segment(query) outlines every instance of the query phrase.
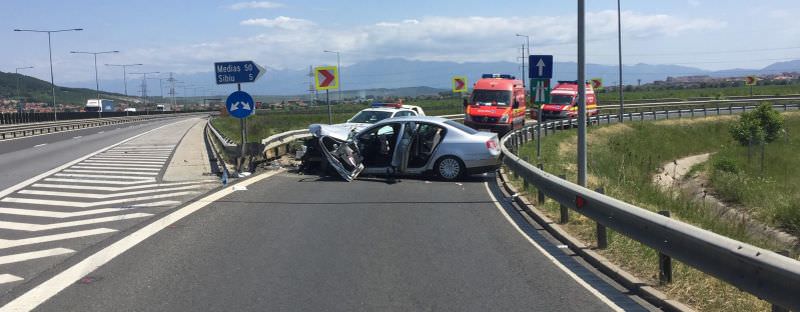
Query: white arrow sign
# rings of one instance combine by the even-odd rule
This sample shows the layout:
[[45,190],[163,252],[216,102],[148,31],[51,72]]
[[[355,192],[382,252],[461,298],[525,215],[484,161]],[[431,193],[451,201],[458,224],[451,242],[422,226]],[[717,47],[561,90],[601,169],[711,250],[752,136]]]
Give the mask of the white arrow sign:
[[544,59],[539,59],[539,60],[535,66],[538,68],[538,75],[541,76],[543,75],[543,71],[545,66],[546,66],[543,60]]

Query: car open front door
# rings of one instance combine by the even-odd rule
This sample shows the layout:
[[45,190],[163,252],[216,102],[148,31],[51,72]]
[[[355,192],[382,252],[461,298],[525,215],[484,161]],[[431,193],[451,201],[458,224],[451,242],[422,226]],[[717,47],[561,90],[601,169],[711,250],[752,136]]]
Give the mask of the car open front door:
[[328,162],[343,178],[349,182],[356,178],[364,168],[362,161],[363,159],[358,149],[352,140],[342,141],[329,136],[319,136],[319,145]]
[[397,173],[405,173],[408,167],[409,160],[412,143],[416,130],[416,123],[412,122],[404,122],[401,129],[393,155],[391,165]]

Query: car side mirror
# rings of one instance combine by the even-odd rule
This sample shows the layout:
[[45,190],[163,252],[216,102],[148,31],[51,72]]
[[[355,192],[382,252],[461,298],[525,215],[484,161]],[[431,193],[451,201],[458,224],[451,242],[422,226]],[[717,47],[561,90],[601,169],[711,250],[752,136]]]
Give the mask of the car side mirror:
[[463,100],[463,105],[464,107],[468,106],[468,101],[465,97]]

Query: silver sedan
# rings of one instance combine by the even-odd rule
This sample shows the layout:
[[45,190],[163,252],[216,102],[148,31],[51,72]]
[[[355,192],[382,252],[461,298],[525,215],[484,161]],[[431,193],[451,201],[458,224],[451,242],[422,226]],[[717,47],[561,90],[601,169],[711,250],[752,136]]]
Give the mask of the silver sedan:
[[320,160],[324,160],[346,180],[351,181],[361,173],[374,174],[387,174],[416,175],[432,173],[445,180],[455,180],[466,175],[494,171],[500,166],[500,152],[498,136],[494,133],[481,132],[454,121],[438,117],[415,116],[386,119],[357,132],[342,131],[341,127],[332,127],[328,125],[314,124],[308,128],[314,137],[309,148],[319,151],[321,155]]

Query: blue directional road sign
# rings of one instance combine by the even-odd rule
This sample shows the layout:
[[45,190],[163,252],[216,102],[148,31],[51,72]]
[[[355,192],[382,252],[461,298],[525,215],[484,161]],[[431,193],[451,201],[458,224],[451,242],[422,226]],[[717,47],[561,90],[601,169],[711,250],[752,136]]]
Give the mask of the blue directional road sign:
[[266,71],[266,69],[257,64],[252,61],[238,61],[236,62],[218,62],[214,64],[217,84],[247,83],[254,82],[262,76]]
[[255,104],[253,99],[248,93],[241,91],[235,91],[229,95],[226,101],[226,106],[227,110],[231,116],[238,118],[245,118],[249,116],[254,112],[255,108]]
[[536,79],[551,79],[553,71],[553,55],[529,55],[529,78]]

